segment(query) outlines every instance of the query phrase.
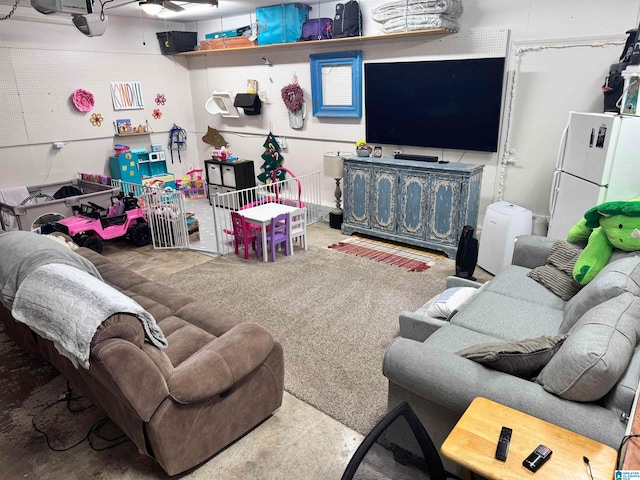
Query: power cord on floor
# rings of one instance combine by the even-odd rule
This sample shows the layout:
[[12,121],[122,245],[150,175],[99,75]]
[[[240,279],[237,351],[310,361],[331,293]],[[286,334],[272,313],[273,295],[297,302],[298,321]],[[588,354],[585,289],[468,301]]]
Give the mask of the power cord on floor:
[[[68,412],[77,413],[93,407],[93,404],[80,408],[71,408],[71,402],[84,398],[83,396],[73,397],[69,382],[67,380],[67,390],[54,402],[47,405],[35,414],[32,419],[32,425],[35,431],[43,435],[47,445],[50,450],[58,452],[62,452],[67,451],[81,444],[86,440],[94,451],[102,451],[119,445],[130,440],[126,435],[122,434],[114,438],[107,438],[100,434],[99,430],[111,420],[107,417],[104,417],[95,422],[84,437],[75,443],[65,448],[56,448],[51,445],[49,437],[46,432],[36,425],[36,420],[38,416],[55,405],[65,401]],[[101,448],[96,447],[92,442],[91,436],[92,434],[104,441],[109,442],[118,442]]]
[[[86,438],[91,448],[95,451],[101,451],[109,449],[130,441],[130,439],[124,434],[117,436],[113,438],[107,438],[99,433],[100,428],[101,428],[109,422],[111,421],[109,417],[103,417],[103,418],[94,423],[88,433]],[[91,437],[91,433],[95,433],[95,436],[106,442],[118,442],[100,448],[96,447],[92,442]]]

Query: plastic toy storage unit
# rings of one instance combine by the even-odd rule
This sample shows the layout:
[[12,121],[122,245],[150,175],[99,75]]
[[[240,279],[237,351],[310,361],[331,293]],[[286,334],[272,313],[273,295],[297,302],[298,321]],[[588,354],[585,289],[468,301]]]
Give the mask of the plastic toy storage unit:
[[[205,160],[206,177],[209,193],[209,203],[212,204],[216,203],[217,194],[231,192],[255,187],[255,174],[253,161],[245,160],[230,162],[214,160]],[[233,209],[237,209],[253,200],[247,195],[237,195],[233,202]]]

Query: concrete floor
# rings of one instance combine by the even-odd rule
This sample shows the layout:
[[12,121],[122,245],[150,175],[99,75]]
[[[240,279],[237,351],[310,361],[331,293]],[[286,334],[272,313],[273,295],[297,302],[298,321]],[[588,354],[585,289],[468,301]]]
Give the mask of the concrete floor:
[[[188,479],[221,478],[228,480],[253,479],[270,480],[296,478],[308,480],[325,480],[340,479],[342,474],[352,455],[362,441],[363,436],[313,407],[285,392],[283,404],[268,420],[206,463],[183,477]],[[155,250],[150,246],[133,249],[124,241],[105,242],[103,254],[152,280],[188,268],[196,268],[201,264],[211,260],[211,256],[193,251]],[[348,238],[338,230],[330,228],[327,222],[319,222],[308,226],[308,245],[321,248]],[[442,259],[433,268],[441,275],[453,275],[455,271],[455,259]],[[480,282],[490,279],[491,275],[477,268],[475,274]]]

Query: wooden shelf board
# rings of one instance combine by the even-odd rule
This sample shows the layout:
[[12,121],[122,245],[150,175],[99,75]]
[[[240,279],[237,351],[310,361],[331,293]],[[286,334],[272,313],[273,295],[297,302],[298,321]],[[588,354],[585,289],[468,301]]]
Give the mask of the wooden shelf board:
[[154,132],[144,132],[142,133],[129,133],[119,134],[115,134],[116,137],[137,136],[144,135],[148,135]]
[[436,35],[450,34],[455,33],[454,31],[438,28],[439,29],[421,30],[366,36],[360,36],[326,40],[319,40],[295,42],[284,43],[258,46],[253,46],[212,50],[204,50],[180,53],[175,55],[186,56],[196,56],[210,54],[216,54],[220,52],[234,52],[246,50],[282,48],[288,48],[302,46],[326,45],[340,43],[385,40],[411,37],[415,36]]

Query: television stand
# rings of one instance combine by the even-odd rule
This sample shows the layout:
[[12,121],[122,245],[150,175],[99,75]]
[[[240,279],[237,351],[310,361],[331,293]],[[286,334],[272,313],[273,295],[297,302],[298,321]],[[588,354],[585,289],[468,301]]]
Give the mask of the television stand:
[[342,233],[349,235],[356,232],[384,239],[445,252],[451,259],[456,257],[460,235],[465,224],[476,228],[477,222],[483,166],[458,163],[441,164],[437,162],[417,162],[399,161],[389,157],[345,157],[344,162],[344,215],[342,223]]
[[417,161],[434,162],[438,162],[438,156],[431,156],[412,154],[408,154],[398,153],[394,155],[394,159],[413,160]]

